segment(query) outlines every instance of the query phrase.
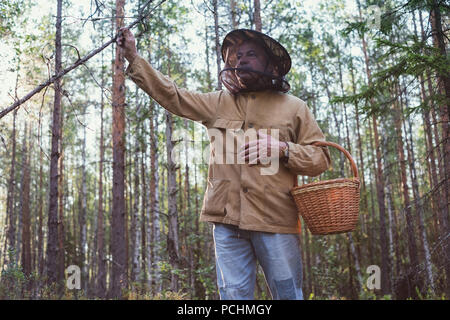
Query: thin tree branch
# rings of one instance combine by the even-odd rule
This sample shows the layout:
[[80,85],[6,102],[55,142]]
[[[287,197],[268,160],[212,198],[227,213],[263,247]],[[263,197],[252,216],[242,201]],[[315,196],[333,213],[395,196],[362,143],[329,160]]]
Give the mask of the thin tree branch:
[[[120,32],[115,35],[115,36],[105,43],[100,47],[92,51],[88,54],[82,58],[78,60],[70,66],[64,69],[58,74],[54,75],[45,82],[39,85],[34,89],[22,98],[18,100],[10,106],[0,112],[0,119],[13,110],[31,98],[45,88],[74,69],[86,62],[94,56],[102,51],[114,42],[116,41],[120,34]],[[162,0],[147,13],[126,27],[131,30],[134,27],[144,19],[150,15],[156,8],[162,4],[166,0]],[[143,7],[147,7],[154,0],[148,0]]]

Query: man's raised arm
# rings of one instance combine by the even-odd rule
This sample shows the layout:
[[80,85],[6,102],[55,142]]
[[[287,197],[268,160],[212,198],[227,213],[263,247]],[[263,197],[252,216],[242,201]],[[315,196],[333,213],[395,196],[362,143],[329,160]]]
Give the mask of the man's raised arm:
[[136,48],[135,39],[130,30],[123,27],[117,41],[118,45],[122,48],[124,56],[129,63],[126,73],[135,83],[162,106],[169,111],[179,116],[204,123],[208,122],[214,118],[222,92],[201,93],[191,92],[185,89],[178,88],[174,81],[153,68],[146,60],[139,56]]

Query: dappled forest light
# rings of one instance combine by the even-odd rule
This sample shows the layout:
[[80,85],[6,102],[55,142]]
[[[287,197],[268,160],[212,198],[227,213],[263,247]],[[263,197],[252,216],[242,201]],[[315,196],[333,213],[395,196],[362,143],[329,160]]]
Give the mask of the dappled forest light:
[[[130,66],[116,42],[119,28],[129,26],[135,37],[139,55],[181,88],[204,93],[227,89],[219,79],[219,72],[225,67],[220,45],[229,31],[241,28],[259,30],[279,41],[291,55],[292,66],[286,78],[290,85],[289,93],[305,102],[327,140],[341,146],[353,156],[359,175],[359,218],[354,232],[314,236],[302,219],[299,237],[303,271],[303,298],[310,299],[448,299],[450,295],[450,236],[449,213],[450,161],[449,117],[450,108],[449,3],[442,0],[332,0],[328,1],[264,0],[204,0],[182,1],[109,0],[49,1],[16,0],[0,2],[0,80],[0,299],[219,299],[212,223],[199,221],[211,173],[207,170],[211,149],[205,124],[169,112],[130,79]],[[331,166],[317,177],[298,175],[298,184],[355,176],[349,161],[341,151],[330,147]],[[273,298],[260,264],[256,274],[255,299]],[[244,122],[231,118],[232,129],[240,129]],[[77,273],[81,275],[79,283],[68,281]],[[290,131],[281,129],[281,137],[289,137]]]

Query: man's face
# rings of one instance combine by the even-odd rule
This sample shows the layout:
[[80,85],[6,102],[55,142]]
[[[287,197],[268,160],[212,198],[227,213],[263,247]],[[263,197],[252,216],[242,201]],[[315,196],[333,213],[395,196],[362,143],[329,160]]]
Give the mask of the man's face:
[[[267,61],[267,57],[265,53],[263,48],[257,44],[252,42],[244,42],[239,48],[236,55],[237,61],[236,68],[240,68],[253,70],[262,72],[266,71]],[[236,76],[238,77],[239,81],[246,82],[253,80],[256,74],[254,73],[242,71],[236,71]]]

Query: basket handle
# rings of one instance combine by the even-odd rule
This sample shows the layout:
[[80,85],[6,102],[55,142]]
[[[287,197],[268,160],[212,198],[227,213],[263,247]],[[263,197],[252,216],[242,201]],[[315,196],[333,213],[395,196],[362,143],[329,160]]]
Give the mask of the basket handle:
[[[355,178],[359,179],[358,170],[355,162],[349,152],[341,146],[335,143],[326,141],[317,141],[311,144],[318,147],[327,147],[329,146],[337,148],[340,151],[344,153],[344,154],[350,162],[353,174]],[[295,175],[294,180],[294,187],[298,187],[298,180],[297,175]]]

